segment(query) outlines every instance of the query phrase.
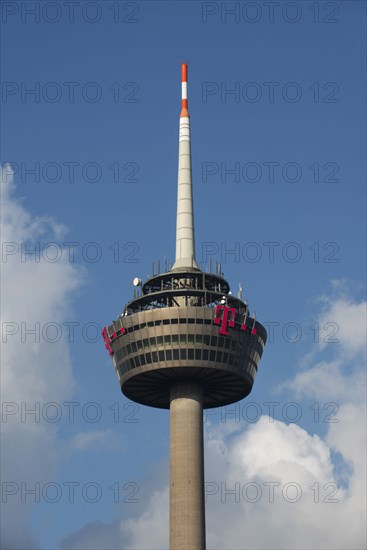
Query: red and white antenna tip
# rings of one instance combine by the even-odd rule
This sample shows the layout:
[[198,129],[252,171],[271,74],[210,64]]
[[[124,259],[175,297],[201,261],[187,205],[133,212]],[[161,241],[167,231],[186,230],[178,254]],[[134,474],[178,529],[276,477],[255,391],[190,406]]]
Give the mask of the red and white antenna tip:
[[189,117],[188,109],[187,88],[187,79],[188,65],[185,63],[183,63],[181,69],[182,67],[182,107],[180,117]]

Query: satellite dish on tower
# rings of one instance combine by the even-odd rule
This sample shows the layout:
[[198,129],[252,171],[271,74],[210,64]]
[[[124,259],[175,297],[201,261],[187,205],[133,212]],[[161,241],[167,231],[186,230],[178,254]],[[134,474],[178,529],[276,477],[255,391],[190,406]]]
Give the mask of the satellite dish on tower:
[[141,286],[142,282],[140,278],[136,277],[133,280],[133,285],[136,287]]

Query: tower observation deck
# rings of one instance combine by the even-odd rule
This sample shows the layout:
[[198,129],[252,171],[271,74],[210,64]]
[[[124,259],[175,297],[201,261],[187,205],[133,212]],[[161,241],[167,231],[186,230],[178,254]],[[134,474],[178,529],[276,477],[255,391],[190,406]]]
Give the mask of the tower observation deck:
[[218,264],[214,273],[202,271],[196,263],[195,254],[190,135],[190,121],[187,98],[187,64],[182,64],[182,106],[180,118],[176,243],[176,256],[172,269],[156,273],[143,283],[137,278],[133,299],[127,303],[121,316],[102,331],[105,345],[112,358],[121,389],[126,397],[141,404],[170,410],[171,427],[170,444],[170,550],[205,550],[204,472],[203,461],[203,408],[219,407],[239,401],[251,392],[267,336],[265,329],[250,312],[241,295],[233,296]]

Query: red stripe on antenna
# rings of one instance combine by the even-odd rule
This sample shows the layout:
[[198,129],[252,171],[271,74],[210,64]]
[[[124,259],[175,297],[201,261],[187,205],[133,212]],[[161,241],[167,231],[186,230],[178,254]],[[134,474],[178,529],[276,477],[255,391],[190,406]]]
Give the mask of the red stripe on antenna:
[[[186,97],[182,97],[182,107],[180,115],[180,117],[189,117],[188,108],[188,106],[187,93],[185,92]],[[181,65],[182,73],[182,87],[187,89],[188,64],[184,63]]]

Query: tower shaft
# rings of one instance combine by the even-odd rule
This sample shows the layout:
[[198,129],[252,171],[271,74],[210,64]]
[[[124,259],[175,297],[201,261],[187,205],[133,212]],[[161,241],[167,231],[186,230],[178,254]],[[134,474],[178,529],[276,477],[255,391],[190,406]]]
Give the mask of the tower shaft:
[[204,486],[203,426],[203,389],[199,383],[180,382],[171,386],[170,415],[170,550],[205,550],[205,519]]

